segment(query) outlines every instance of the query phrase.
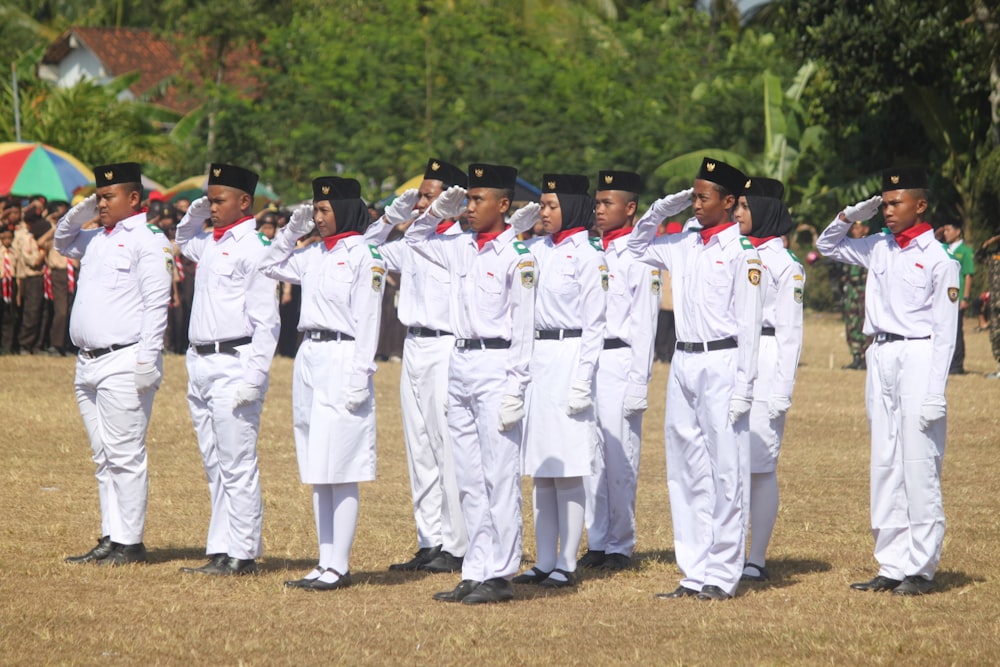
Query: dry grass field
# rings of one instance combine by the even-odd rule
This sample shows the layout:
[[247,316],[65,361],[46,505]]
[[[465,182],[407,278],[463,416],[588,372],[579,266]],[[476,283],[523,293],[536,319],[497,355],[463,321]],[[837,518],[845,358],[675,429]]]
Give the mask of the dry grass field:
[[[779,471],[783,503],[768,562],[773,582],[744,587],[730,603],[655,600],[652,594],[678,585],[665,483],[662,425],[666,365],[657,365],[652,386],[638,499],[639,542],[634,569],[613,575],[589,574],[576,590],[548,592],[520,585],[511,604],[472,608],[431,601],[433,592],[453,588],[458,576],[389,573],[386,566],[411,554],[415,540],[397,398],[400,364],[381,364],[376,380],[379,421],[379,480],[362,486],[360,520],[352,561],[355,587],[325,594],[283,589],[282,582],[308,571],[316,555],[309,488],[298,482],[291,431],[291,360],[275,360],[259,445],[265,505],[265,555],[259,577],[223,580],[181,575],[178,567],[201,563],[209,507],[207,489],[184,397],[186,375],[182,357],[169,356],[149,433],[151,487],[146,537],[151,563],[114,569],[63,564],[63,556],[89,549],[100,528],[90,451],[72,394],[73,359],[0,357],[0,403],[4,406],[0,439],[0,665],[269,664],[648,664],[827,664],[960,665],[1000,663],[1000,500],[1000,383],[981,377],[994,368],[985,334],[967,333],[969,374],[949,381],[949,437],[943,477],[948,529],[937,593],[913,600],[849,591],[848,583],[870,578],[876,571],[868,522],[868,443],[863,401],[863,373],[839,370],[849,360],[839,318],[809,315],[806,342]],[[525,481],[525,560],[533,561],[529,481]]]

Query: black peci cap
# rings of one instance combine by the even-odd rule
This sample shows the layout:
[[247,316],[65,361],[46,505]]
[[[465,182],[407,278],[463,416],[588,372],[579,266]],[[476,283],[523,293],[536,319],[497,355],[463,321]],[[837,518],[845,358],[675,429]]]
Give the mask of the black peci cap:
[[751,177],[745,182],[743,195],[750,196],[763,197],[782,200],[784,192],[784,187],[780,180],[762,177]]
[[334,201],[350,199],[361,199],[361,189],[360,184],[356,179],[343,178],[332,176],[324,176],[314,179],[312,183],[314,200],[319,201]]
[[589,180],[586,176],[574,174],[561,174],[551,173],[543,175],[542,186],[542,193],[587,195],[589,187]]
[[517,169],[509,166],[487,164],[483,163],[474,163],[469,166],[468,173],[468,189],[479,188],[489,188],[513,190],[516,186]]
[[97,187],[104,187],[116,184],[129,183],[141,183],[141,168],[140,164],[133,162],[125,162],[98,166],[94,167],[95,182]]
[[466,172],[453,164],[434,158],[429,158],[424,174],[424,179],[441,181],[445,189],[456,185],[465,188],[468,182],[468,178]]
[[609,190],[616,190],[629,192],[638,194],[641,190],[641,179],[640,175],[634,172],[611,170],[603,170],[599,172],[596,191]]
[[887,169],[883,171],[882,185],[882,192],[904,189],[924,189],[928,188],[928,180],[926,172],[922,169],[918,168],[897,168]]
[[259,176],[256,173],[238,166],[219,163],[213,163],[209,169],[208,186],[215,185],[226,186],[238,189],[253,196],[255,192]]
[[740,170],[726,163],[705,156],[696,178],[714,183],[721,186],[731,194],[738,197],[742,194],[748,177]]

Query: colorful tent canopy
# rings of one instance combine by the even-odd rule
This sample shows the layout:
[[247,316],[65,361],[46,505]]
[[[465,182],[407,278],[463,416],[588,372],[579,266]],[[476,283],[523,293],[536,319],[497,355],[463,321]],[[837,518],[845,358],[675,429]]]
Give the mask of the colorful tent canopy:
[[71,200],[75,189],[94,183],[93,173],[90,169],[70,154],[45,144],[26,142],[0,143],[0,194],[11,194],[25,196],[40,194],[51,200]]

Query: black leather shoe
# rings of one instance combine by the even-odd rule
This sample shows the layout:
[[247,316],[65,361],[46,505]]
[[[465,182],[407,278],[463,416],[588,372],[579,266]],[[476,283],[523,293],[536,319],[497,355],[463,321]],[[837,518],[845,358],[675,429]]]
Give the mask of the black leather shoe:
[[591,568],[595,568],[601,566],[606,559],[606,555],[604,551],[592,550],[588,550],[577,562],[578,567]]
[[512,579],[512,583],[519,584],[540,584],[547,579],[551,572],[552,571],[543,571],[533,566],[530,570],[516,576]]
[[101,560],[105,558],[112,552],[113,548],[111,541],[110,536],[103,536],[98,541],[97,545],[85,554],[66,557],[64,562],[75,564],[82,564]]
[[[324,570],[318,566],[312,570],[307,577],[295,580],[287,580],[283,583],[285,587],[294,588],[302,588],[311,583],[321,575]],[[309,578],[309,575],[313,575],[314,574],[317,576]]]
[[720,587],[712,585],[707,585],[703,587],[701,592],[696,595],[698,600],[709,601],[723,601],[731,599],[732,596],[722,590]]
[[418,549],[413,558],[406,562],[393,564],[389,566],[389,571],[409,571],[421,569],[422,566],[428,563],[438,556],[442,549],[441,544],[433,547],[426,547]]
[[352,579],[349,571],[342,574],[332,568],[328,568],[325,570],[338,576],[337,580],[333,582],[325,582],[318,578],[313,580],[309,583],[300,587],[305,590],[316,591],[329,591],[349,587],[352,583]]
[[474,580],[461,580],[454,590],[439,592],[434,594],[432,599],[448,602],[460,602],[477,588],[482,583]]
[[653,596],[659,599],[676,599],[688,597],[694,597],[698,595],[699,591],[681,586],[671,592],[663,593],[657,593]]
[[206,564],[196,568],[188,567],[181,567],[180,572],[185,573],[215,575],[220,573],[220,568],[224,562],[228,559],[228,555],[223,553],[209,555],[209,560]]
[[463,564],[463,558],[452,555],[449,551],[441,550],[436,557],[417,568],[422,571],[427,571],[435,573],[447,573],[460,572]]
[[903,582],[879,575],[866,582],[853,583],[849,586],[854,590],[880,592],[893,590]]
[[893,589],[892,594],[903,596],[914,596],[928,594],[934,587],[934,581],[920,576],[911,575],[905,577],[901,583]]
[[229,557],[220,564],[217,572],[211,573],[220,576],[233,576],[252,575],[257,573],[257,567],[255,559],[238,559],[233,557]]
[[578,580],[576,573],[567,571],[557,567],[552,573],[559,573],[566,579],[554,578],[551,575],[540,583],[539,586],[552,589],[570,587],[575,586]]
[[125,545],[114,543],[112,552],[105,558],[97,562],[101,566],[119,566],[134,563],[145,563],[147,560],[147,550],[142,542],[135,544]]
[[511,600],[514,596],[512,587],[510,582],[503,578],[492,578],[487,580],[478,586],[470,593],[461,600],[462,604],[486,604],[503,602]]
[[[768,581],[770,578],[769,573],[765,567],[751,563],[747,563],[741,576],[741,580],[759,582]],[[754,568],[750,572],[746,568]]]
[[600,566],[601,569],[613,571],[619,571],[624,570],[630,567],[631,561],[630,557],[623,554],[611,553],[606,555],[604,562]]

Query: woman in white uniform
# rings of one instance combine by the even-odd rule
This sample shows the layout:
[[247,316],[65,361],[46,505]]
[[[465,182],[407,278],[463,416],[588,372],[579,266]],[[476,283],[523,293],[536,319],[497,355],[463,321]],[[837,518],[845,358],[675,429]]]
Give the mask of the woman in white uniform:
[[531,383],[528,389],[524,442],[524,472],[533,477],[533,498],[537,556],[535,566],[512,581],[558,588],[576,584],[576,556],[583,533],[585,500],[584,477],[591,474],[598,436],[593,401],[592,381],[605,334],[605,293],[609,282],[601,242],[588,236],[594,220],[594,200],[587,192],[590,183],[584,175],[545,174],[539,215],[546,235],[527,242],[538,265],[535,304],[535,343],[530,366]]
[[752,177],[743,196],[739,197],[734,216],[740,227],[740,231],[756,248],[763,266],[764,302],[756,379],[750,416],[750,463],[749,508],[751,532],[749,550],[741,579],[753,581],[766,581],[771,577],[765,565],[765,555],[776,521],[779,505],[776,469],[802,345],[803,321],[804,270],[796,256],[785,248],[783,237],[793,229],[793,222],[787,209],[781,200],[785,189],[779,180]]
[[[277,234],[262,270],[268,277],[302,286],[302,302],[298,329],[304,336],[294,362],[293,399],[294,434],[301,481],[313,485],[313,501],[319,545],[319,564],[302,579],[285,582],[286,586],[310,590],[333,590],[350,585],[349,559],[358,515],[358,483],[375,479],[376,455],[376,427],[372,380],[380,320],[384,265],[378,251],[360,236],[368,222],[367,208],[361,198],[358,181],[324,176],[313,181],[314,203],[296,209],[289,224]],[[295,241],[313,228],[313,221],[323,241],[295,251]]]

